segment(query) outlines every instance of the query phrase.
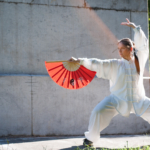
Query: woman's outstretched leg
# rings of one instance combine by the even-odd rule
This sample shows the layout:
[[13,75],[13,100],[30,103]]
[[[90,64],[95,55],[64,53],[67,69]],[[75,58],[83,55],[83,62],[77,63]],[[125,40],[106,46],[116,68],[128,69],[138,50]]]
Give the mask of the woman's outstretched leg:
[[118,113],[114,106],[113,105],[112,101],[113,97],[111,95],[109,96],[104,99],[98,104],[96,106],[93,110],[90,117],[89,122],[88,130],[89,131],[85,132],[85,138],[89,140],[89,141],[96,142],[100,137],[100,131],[101,131],[108,126],[111,120],[114,116],[118,114]]

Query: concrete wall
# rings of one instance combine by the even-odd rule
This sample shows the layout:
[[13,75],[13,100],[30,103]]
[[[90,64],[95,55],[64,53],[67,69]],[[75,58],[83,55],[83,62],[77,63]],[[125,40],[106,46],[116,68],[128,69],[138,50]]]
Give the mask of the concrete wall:
[[[99,79],[95,79],[85,88],[78,90],[68,90],[61,87],[57,85],[47,76],[0,76],[0,95],[0,134],[1,136],[14,135],[73,135],[82,135],[85,130],[86,132],[88,125],[89,117],[92,110],[104,97],[110,95],[109,88],[109,84],[107,80]],[[136,117],[133,113],[128,118],[118,115],[113,118],[109,126],[100,133],[104,134],[142,134],[150,132],[150,125],[140,117]]]
[[[81,135],[87,130],[89,117],[91,112],[95,105],[101,101],[104,97],[110,94],[109,89],[109,84],[107,80],[99,79],[95,79],[85,88],[78,90],[67,90],[62,88],[55,84],[47,74],[44,64],[44,60],[51,60],[68,59],[72,56],[77,57],[94,57],[103,59],[110,58],[119,58],[116,49],[116,40],[125,37],[129,37],[133,39],[133,30],[119,24],[127,18],[141,26],[147,36],[148,34],[147,0],[112,0],[108,1],[100,0],[29,0],[0,0],[0,75],[0,121],[0,136],[15,135]],[[150,125],[142,119],[132,114],[128,119],[119,115],[113,118],[110,125],[100,133],[104,134],[127,134],[150,133]],[[149,80],[145,80],[146,95],[150,96],[149,87]],[[146,74],[148,74],[148,64],[146,67]]]
[[[44,64],[44,60],[67,59],[72,56],[77,57],[97,57],[102,59],[118,57],[119,58],[118,52],[113,50],[117,49],[116,40],[125,37],[132,37],[133,31],[128,27],[122,26],[119,24],[127,18],[139,25],[143,28],[144,32],[148,35],[147,6],[146,0],[142,1],[138,0],[129,2],[128,0],[123,0],[117,1],[111,0],[110,3],[99,0],[94,1],[90,0],[86,2],[87,9],[85,7],[84,1],[80,0],[75,1],[73,0],[57,0],[44,1],[34,0],[33,3],[28,3],[31,1],[19,0],[9,0],[0,3],[1,22],[0,23],[0,45],[1,49],[0,54],[0,73],[11,74],[37,74],[43,75],[47,74]],[[89,8],[90,4],[95,10],[94,11]],[[128,9],[133,7],[133,11],[132,10]]]

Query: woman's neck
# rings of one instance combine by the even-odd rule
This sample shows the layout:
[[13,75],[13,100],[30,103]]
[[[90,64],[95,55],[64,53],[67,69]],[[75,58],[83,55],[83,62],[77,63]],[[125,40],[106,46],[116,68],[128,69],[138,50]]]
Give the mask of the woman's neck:
[[125,60],[129,61],[134,59],[134,56],[132,55],[131,54],[130,56],[123,59],[127,59]]

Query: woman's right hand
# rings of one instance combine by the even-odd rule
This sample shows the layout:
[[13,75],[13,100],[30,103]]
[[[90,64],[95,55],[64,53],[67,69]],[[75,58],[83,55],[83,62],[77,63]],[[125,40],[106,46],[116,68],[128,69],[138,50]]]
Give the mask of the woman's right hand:
[[80,63],[80,60],[73,57],[71,57],[68,61],[72,62],[76,62]]
[[137,26],[132,22],[130,22],[128,18],[126,18],[127,22],[122,22],[121,25],[123,25],[134,28]]

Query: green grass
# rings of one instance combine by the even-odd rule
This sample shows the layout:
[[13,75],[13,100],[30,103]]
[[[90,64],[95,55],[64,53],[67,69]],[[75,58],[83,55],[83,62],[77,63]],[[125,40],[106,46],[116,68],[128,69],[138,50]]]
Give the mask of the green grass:
[[124,147],[126,148],[115,149],[103,148],[92,148],[88,147],[83,149],[81,149],[78,147],[74,150],[150,150],[150,146],[141,146],[143,147],[131,148],[133,147],[129,148]]

